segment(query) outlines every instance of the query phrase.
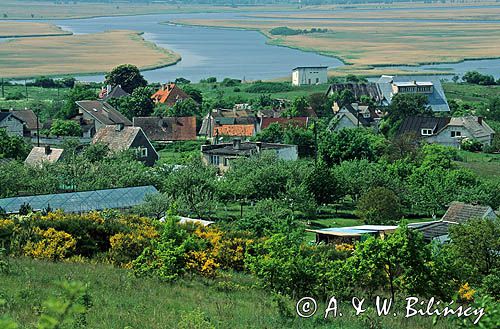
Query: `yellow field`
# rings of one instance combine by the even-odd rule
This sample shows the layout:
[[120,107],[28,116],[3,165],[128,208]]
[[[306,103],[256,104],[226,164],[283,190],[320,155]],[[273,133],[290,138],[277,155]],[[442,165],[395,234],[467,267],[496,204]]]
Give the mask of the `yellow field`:
[[67,35],[72,33],[64,31],[58,27],[50,24],[45,23],[7,22],[0,22],[0,37],[13,37],[36,36],[61,35]]
[[[500,8],[489,7],[476,9],[462,8],[451,10],[437,7],[430,10],[416,10],[412,11],[403,8],[399,10],[385,11],[372,10],[368,11],[344,12],[326,11],[320,14],[301,13],[284,15],[278,13],[259,18],[216,20],[201,19],[191,20],[179,20],[175,23],[195,25],[241,28],[259,30],[269,38],[268,43],[319,52],[323,54],[337,57],[351,65],[341,70],[361,72],[376,66],[405,64],[412,65],[431,63],[456,62],[467,59],[500,57],[500,24],[496,22],[473,22],[477,20],[487,21],[500,18]],[[326,28],[330,32],[305,34],[292,36],[272,35],[268,31],[277,26],[285,26],[296,29]],[[417,21],[420,19],[439,19],[447,21]],[[469,20],[470,22],[456,22],[452,20]],[[400,19],[409,19],[401,22]]]
[[39,37],[14,39],[0,44],[0,75],[5,78],[22,77],[30,77],[42,75],[55,75],[85,73],[97,73],[106,72],[118,65],[127,63],[135,65],[142,69],[153,68],[172,64],[180,60],[180,55],[158,47],[151,43],[144,40],[138,33],[130,31],[111,31],[102,33],[81,35]]
[[[132,15],[170,13],[179,12],[203,12],[226,11],[237,11],[244,10],[244,8],[235,8],[227,6],[187,5],[179,5],[160,3],[147,4],[121,3],[117,2],[113,3],[86,3],[70,1],[66,3],[57,3],[50,1],[0,0],[0,19],[34,19],[63,18],[77,18],[102,16]],[[252,7],[252,10],[267,10],[270,8],[262,6],[263,7]],[[286,8],[289,11],[292,7],[288,6],[279,6],[272,9]]]

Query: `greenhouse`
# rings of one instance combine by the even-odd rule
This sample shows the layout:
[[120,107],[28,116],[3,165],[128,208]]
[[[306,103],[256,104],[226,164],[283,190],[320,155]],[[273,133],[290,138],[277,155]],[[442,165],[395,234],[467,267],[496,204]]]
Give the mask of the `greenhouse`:
[[41,211],[49,208],[53,210],[59,209],[69,213],[78,213],[108,209],[124,209],[133,207],[143,203],[146,195],[159,193],[154,186],[142,186],[136,187],[122,188],[77,192],[54,194],[16,197],[0,199],[0,208],[8,214],[18,213],[22,205],[29,205],[35,211]]

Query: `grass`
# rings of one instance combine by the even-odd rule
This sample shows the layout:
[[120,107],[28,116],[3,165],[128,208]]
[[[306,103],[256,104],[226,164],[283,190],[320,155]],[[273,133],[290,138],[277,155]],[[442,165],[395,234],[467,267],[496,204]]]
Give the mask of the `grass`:
[[0,38],[15,37],[40,36],[67,35],[72,33],[65,31],[54,25],[46,23],[22,22],[4,22],[0,21]]
[[[500,17],[500,9],[488,7],[476,9],[464,8],[452,10],[436,6],[431,10],[410,11],[404,8],[390,11],[376,11],[378,10],[342,12],[333,11],[320,14],[308,13],[284,14],[276,13],[262,17],[252,17],[220,20],[202,19],[179,20],[175,22],[185,24],[250,29],[260,31],[269,38],[268,43],[313,51],[338,58],[351,65],[343,69],[350,71],[368,71],[378,66],[403,64],[410,65],[430,63],[457,62],[466,59],[500,57],[497,46],[490,41],[500,38],[500,27],[496,22],[486,23],[476,23],[477,19],[486,21]],[[329,33],[314,33],[291,36],[273,36],[268,31],[279,26],[286,26],[294,29],[329,28]],[[470,21],[466,23],[453,21],[454,17]],[[430,17],[444,21],[421,21]],[[409,21],[399,21],[406,17]],[[442,71],[426,73],[446,73]]]
[[496,85],[490,86],[484,86],[472,84],[462,83],[456,83],[446,82],[442,84],[446,95],[449,100],[454,99],[459,99],[463,101],[476,103],[483,102],[500,95],[500,86]]
[[471,170],[480,176],[480,177],[491,181],[500,183],[500,154],[494,154],[476,153],[464,151],[459,151],[459,156],[461,160],[456,162],[459,165],[463,167]]
[[[50,296],[60,297],[62,292],[57,282],[68,280],[79,281],[87,284],[92,304],[87,316],[87,328],[128,329],[178,328],[181,316],[198,309],[202,311],[211,324],[218,328],[331,328],[360,329],[369,327],[365,316],[355,317],[347,303],[341,304],[345,316],[334,319],[324,320],[320,313],[312,319],[301,319],[296,317],[285,319],[280,316],[277,305],[273,300],[270,292],[257,288],[255,278],[245,274],[226,275],[219,279],[211,280],[197,278],[183,280],[174,284],[167,284],[151,278],[133,278],[127,270],[119,269],[106,265],[97,265],[74,263],[55,263],[26,259],[11,259],[13,273],[8,275],[0,274],[0,298],[7,302],[0,307],[0,314],[10,317],[21,324],[21,328],[36,328],[42,302]],[[432,318],[418,317],[407,319],[401,314],[397,317],[389,316],[376,319],[381,326],[388,329],[403,328],[422,329],[431,327]],[[452,324],[444,321],[437,322],[436,329],[453,328]],[[285,304],[294,316],[293,300]],[[320,302],[320,310],[325,308]]]
[[118,65],[126,63],[134,64],[142,69],[149,69],[173,64],[180,60],[180,56],[172,52],[145,41],[138,33],[130,31],[109,31],[109,32],[81,35],[59,36],[14,39],[0,44],[0,71],[3,78],[22,77],[30,77],[44,75],[65,75],[69,74],[106,72]]
[[188,163],[192,159],[200,156],[200,149],[203,141],[177,141],[167,144],[161,144],[155,145],[160,155],[160,159],[157,164],[158,165],[168,164],[175,165],[182,165]]

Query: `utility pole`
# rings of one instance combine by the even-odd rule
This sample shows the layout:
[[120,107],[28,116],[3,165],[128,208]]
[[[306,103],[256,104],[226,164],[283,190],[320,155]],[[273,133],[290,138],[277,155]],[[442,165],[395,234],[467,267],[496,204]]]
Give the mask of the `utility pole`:
[[4,78],[2,78],[1,81],[1,88],[2,98],[5,98],[4,87]]
[[37,137],[37,146],[40,147],[40,139],[39,122],[39,110],[35,110],[34,112],[36,116],[36,121]]
[[28,92],[27,81],[25,78],[25,89],[26,99],[28,99]]
[[315,147],[314,145],[315,159],[315,166],[317,166],[318,154],[318,149],[317,132],[317,121],[314,121],[314,139]]

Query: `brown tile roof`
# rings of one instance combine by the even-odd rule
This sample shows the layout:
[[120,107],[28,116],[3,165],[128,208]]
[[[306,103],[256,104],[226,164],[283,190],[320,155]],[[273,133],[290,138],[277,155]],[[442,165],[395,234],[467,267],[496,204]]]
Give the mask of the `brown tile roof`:
[[[37,126],[37,118],[35,113],[31,110],[13,110],[15,111],[11,111],[15,117],[16,117],[25,123],[25,127],[29,130],[36,130]],[[41,124],[39,120],[39,126],[41,129]]]
[[86,100],[82,101],[77,101],[76,103],[82,111],[84,111],[90,115],[96,120],[100,122],[105,125],[122,124],[126,126],[132,126],[132,122],[128,119],[122,114],[106,102]]
[[281,126],[284,127],[291,126],[304,128],[307,127],[308,121],[308,117],[281,118],[263,117],[261,121],[261,129],[265,129],[270,126],[269,125],[273,123],[277,123]]
[[180,100],[184,100],[190,98],[184,91],[173,83],[168,83],[170,84],[163,85],[162,88],[152,95],[151,98],[156,103],[160,103],[165,104],[168,106],[173,106],[176,102]]
[[236,124],[234,125],[223,125],[215,127],[214,128],[214,135],[224,136],[243,137],[249,137],[254,136],[255,132],[255,126],[253,125],[240,125]]
[[494,212],[491,207],[487,206],[473,205],[460,202],[452,202],[442,219],[444,221],[452,222],[457,223],[463,223],[470,219],[496,218],[496,216]]
[[116,126],[109,125],[99,130],[94,137],[92,142],[93,144],[100,143],[107,145],[112,152],[113,152],[126,150],[130,148],[137,135],[143,131],[140,127],[124,127],[120,130],[116,130]]
[[54,148],[46,147],[34,147],[29,154],[25,160],[25,164],[37,166],[42,164],[44,162],[52,163],[56,162],[61,158],[64,151],[63,149]]
[[134,126],[141,127],[149,139],[155,141],[168,141],[191,140],[196,140],[196,119],[195,115],[190,117],[134,117],[133,122]]

